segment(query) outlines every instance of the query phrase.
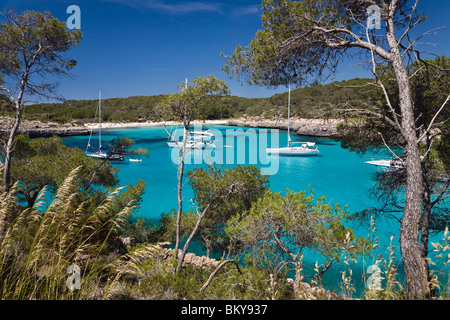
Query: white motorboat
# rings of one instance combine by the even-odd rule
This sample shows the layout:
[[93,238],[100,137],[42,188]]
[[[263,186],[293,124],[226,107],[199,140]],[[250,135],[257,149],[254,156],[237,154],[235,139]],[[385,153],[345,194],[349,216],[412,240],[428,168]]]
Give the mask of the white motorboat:
[[366,161],[365,163],[373,165],[378,166],[395,169],[399,169],[404,168],[404,162],[400,160],[390,159],[384,159],[380,160],[376,160]]
[[[188,150],[192,149],[196,149],[215,148],[216,147],[213,140],[210,139],[215,135],[207,130],[205,131],[187,131],[185,128],[183,136],[184,138],[187,134],[186,149]],[[183,141],[177,141],[173,134],[170,136],[171,140],[167,142],[168,146],[172,148],[175,147],[182,149]]]
[[[187,150],[192,149],[200,149],[211,148],[215,148],[215,146],[213,142],[199,141],[194,141],[188,140],[190,141],[186,141],[186,148]],[[181,149],[183,145],[183,143],[182,141],[178,142],[173,141],[169,141],[168,143],[167,141],[168,146],[172,148],[175,147]]]
[[192,139],[197,140],[209,140],[215,135],[208,130],[204,131],[189,131],[189,134]]
[[[300,156],[313,156],[319,154],[318,146],[313,142],[309,142],[291,143],[290,132],[290,113],[291,91],[291,86],[289,83],[289,89],[288,112],[288,136],[287,147],[275,148],[267,148],[266,150],[267,154],[283,155]],[[293,144],[302,144],[299,146],[290,146]]]

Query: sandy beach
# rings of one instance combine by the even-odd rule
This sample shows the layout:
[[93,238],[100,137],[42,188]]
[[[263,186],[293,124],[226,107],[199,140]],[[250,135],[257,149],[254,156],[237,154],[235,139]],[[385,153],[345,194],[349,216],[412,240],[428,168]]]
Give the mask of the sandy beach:
[[[179,126],[183,124],[181,122],[171,121],[157,122],[149,121],[144,122],[131,122],[127,123],[123,122],[119,123],[114,123],[106,122],[101,124],[101,128],[104,129],[131,128],[142,127],[147,127],[170,126]],[[211,120],[199,121],[197,120],[192,122],[192,125],[206,125],[210,126],[217,125],[228,125],[231,120]],[[100,124],[96,123],[85,123],[84,126],[89,128],[98,129]]]
[[[337,126],[345,121],[342,119],[313,119],[291,118],[290,123],[292,132],[295,132],[302,135],[323,137],[338,136]],[[211,126],[220,125],[245,127],[256,128],[271,128],[283,130],[286,130],[288,125],[287,119],[267,119],[260,117],[249,117],[243,118],[217,120],[196,120],[191,123],[192,126],[199,125]],[[174,121],[158,122],[148,121],[146,122],[116,123],[108,123],[106,122],[101,124],[102,129],[133,128],[140,127],[179,126],[183,123]],[[99,129],[99,123],[86,123],[84,126],[90,129]]]
[[[88,135],[93,130],[98,130],[100,124],[96,123],[75,124],[75,122],[66,124],[50,123],[45,123],[37,121],[23,121],[20,127],[19,132],[28,134],[32,137],[48,137],[54,135],[63,136]],[[291,131],[306,136],[325,137],[338,136],[337,126],[345,121],[342,119],[313,119],[291,118],[290,123]],[[230,126],[254,128],[271,128],[275,129],[286,130],[288,125],[287,119],[266,119],[262,117],[247,117],[245,118],[215,120],[196,120],[191,123],[192,126]],[[118,123],[106,122],[101,124],[102,129],[134,128],[141,127],[155,127],[164,126],[168,127],[181,126],[181,122],[172,121],[160,122],[147,121],[145,122],[116,122]],[[0,117],[0,134],[8,134],[13,122],[13,118]]]

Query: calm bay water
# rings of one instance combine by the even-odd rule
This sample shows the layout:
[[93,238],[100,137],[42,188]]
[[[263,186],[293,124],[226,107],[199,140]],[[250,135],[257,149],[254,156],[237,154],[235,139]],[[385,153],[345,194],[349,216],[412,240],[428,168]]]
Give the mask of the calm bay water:
[[[312,157],[298,157],[280,156],[275,159],[270,157],[263,159],[258,159],[256,165],[267,168],[266,161],[271,161],[271,171],[277,169],[275,174],[270,175],[270,190],[283,192],[287,189],[297,191],[313,189],[316,198],[325,196],[328,203],[346,205],[351,214],[378,205],[377,201],[369,196],[374,183],[372,179],[378,168],[364,162],[373,159],[383,159],[390,156],[389,152],[369,153],[362,156],[342,148],[340,142],[327,138],[314,138],[291,135],[292,142],[313,141],[319,146],[320,155]],[[110,129],[102,131],[103,146],[116,137],[125,137],[133,139],[136,147],[148,148],[150,154],[149,158],[142,158],[142,163],[122,162],[114,163],[119,169],[120,186],[135,184],[139,179],[143,179],[147,185],[141,207],[138,212],[139,216],[149,219],[158,219],[162,213],[177,207],[177,164],[172,161],[172,149],[167,146],[167,132],[161,127],[138,127],[140,128]],[[398,237],[399,223],[393,219],[383,219],[376,222],[377,231],[376,235],[380,240],[380,251],[387,259],[387,250],[392,234],[396,237],[394,241],[397,262],[400,263],[400,254],[398,248]],[[243,132],[248,132],[248,128],[218,126],[211,128],[224,135],[223,145],[215,143],[225,154],[234,155],[235,164],[238,158],[237,153],[238,148],[237,143],[232,147],[229,143]],[[340,291],[341,273],[345,266],[335,265],[324,276],[324,287]],[[371,258],[351,265],[353,272],[352,278],[357,289],[356,295],[360,294],[364,286],[361,277],[365,269],[374,262]],[[85,150],[89,136],[77,136],[63,138],[65,145]],[[183,190],[185,210],[193,205],[190,201],[194,194],[187,183]],[[359,236],[366,237],[369,233],[367,225],[350,225]],[[280,147],[286,146],[287,132],[281,130],[278,136],[269,137],[269,141],[279,138]],[[245,150],[245,161],[252,164],[252,154],[255,150],[250,142]],[[314,256],[305,256],[305,270],[311,270],[315,263]],[[187,164],[186,172],[193,168],[200,164]],[[256,142],[265,143],[264,139]],[[96,141],[92,140],[91,144],[95,145]]]

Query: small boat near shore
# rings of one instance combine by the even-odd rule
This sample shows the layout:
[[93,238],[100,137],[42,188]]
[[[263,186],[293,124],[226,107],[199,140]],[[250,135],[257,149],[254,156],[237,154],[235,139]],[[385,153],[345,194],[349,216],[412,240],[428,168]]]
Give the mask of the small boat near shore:
[[[266,148],[266,154],[278,155],[301,156],[314,156],[319,154],[318,146],[313,142],[304,142],[292,143],[290,136],[290,116],[291,94],[291,86],[289,83],[288,113],[288,136],[287,147],[275,148]],[[300,146],[290,146],[293,144],[300,144]]]
[[[208,130],[202,131],[189,131],[185,130],[183,135],[187,135],[186,149],[203,149],[208,148],[208,149],[216,147],[212,138],[215,135]],[[172,148],[176,147],[181,149],[183,145],[183,141],[175,141],[174,134],[170,135],[171,140],[167,142],[168,146]]]
[[[215,148],[215,144],[211,141],[212,142],[200,141],[192,141],[190,140],[186,142],[186,149],[202,149],[209,148],[207,149],[214,148]],[[172,148],[176,147],[180,149],[182,148],[183,144],[183,142],[182,141],[178,142],[173,141],[169,141],[168,143],[167,141],[168,146]]]
[[399,169],[404,168],[404,162],[400,160],[390,159],[382,159],[380,160],[376,160],[366,161],[365,163],[377,166],[394,169]]
[[318,146],[314,145],[316,144],[312,142],[305,142],[300,144],[302,145],[300,146],[291,146],[280,148],[267,148],[266,150],[267,154],[289,155],[298,156],[314,156],[319,154]]
[[192,139],[199,140],[197,139],[204,140],[209,140],[215,135],[208,130],[204,130],[206,131],[189,131],[189,134]]
[[98,152],[96,153],[86,153],[85,156],[88,157],[102,160],[117,161],[123,161],[125,160],[124,156],[111,153],[111,152],[106,153],[102,152]]
[[[85,153],[85,156],[91,158],[103,160],[114,161],[124,161],[125,157],[122,155],[111,152],[112,151],[104,152],[102,149],[101,126],[101,92],[99,92],[99,102],[98,106],[99,120],[98,128],[99,142],[99,146],[97,150],[91,145],[91,140],[94,127],[91,127],[90,137],[89,138]],[[89,148],[93,149],[95,151],[91,152],[88,152]]]

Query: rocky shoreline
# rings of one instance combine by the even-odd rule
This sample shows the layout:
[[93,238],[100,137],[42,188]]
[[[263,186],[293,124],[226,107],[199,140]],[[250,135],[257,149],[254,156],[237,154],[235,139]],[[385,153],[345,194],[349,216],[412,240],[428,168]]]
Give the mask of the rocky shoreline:
[[[32,138],[44,137],[59,136],[67,136],[90,135],[91,129],[82,125],[74,124],[43,123],[38,121],[23,121],[20,126],[18,132],[20,134],[28,134]],[[13,125],[13,119],[10,118],[0,117],[0,135],[8,135]]]
[[[340,119],[313,119],[291,118],[290,121],[290,129],[291,131],[301,135],[316,137],[335,137],[339,136],[337,126],[346,120]],[[288,126],[288,122],[287,119],[280,119],[278,122],[277,119],[269,120],[261,118],[249,118],[232,120],[228,121],[228,125],[235,126],[262,128],[271,128],[283,130],[287,130]]]
[[[316,137],[338,137],[339,134],[337,129],[338,125],[346,121],[342,119],[313,119],[291,118],[290,123],[291,131],[301,135]],[[210,126],[219,125],[244,127],[253,128],[262,128],[287,130],[288,124],[287,119],[280,119],[278,122],[277,119],[266,119],[262,117],[247,117],[245,118],[239,118],[235,119],[194,121],[191,125],[206,125]],[[163,126],[161,125],[172,126],[182,125],[180,122],[154,122],[146,121],[148,122],[126,123],[103,123],[101,127],[106,129],[121,128],[146,127]],[[96,124],[86,124],[87,127],[98,128]]]
[[[86,124],[73,122],[69,124],[47,123],[36,121],[23,121],[19,129],[19,133],[28,134],[31,138],[56,136],[68,136],[89,135],[92,129],[98,129],[98,124]],[[342,119],[311,119],[291,118],[290,123],[291,131],[301,135],[316,137],[335,137],[339,136],[337,126],[345,121]],[[265,128],[285,130],[287,129],[288,124],[286,119],[265,119],[261,117],[242,118],[227,120],[215,120],[195,121],[192,125],[222,125],[255,128]],[[146,121],[148,122],[124,123],[102,123],[102,129],[130,128],[137,127],[174,126],[182,124],[178,122],[156,122]],[[10,118],[0,117],[0,135],[8,134],[13,123],[13,119]]]

